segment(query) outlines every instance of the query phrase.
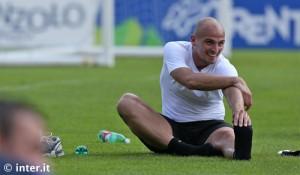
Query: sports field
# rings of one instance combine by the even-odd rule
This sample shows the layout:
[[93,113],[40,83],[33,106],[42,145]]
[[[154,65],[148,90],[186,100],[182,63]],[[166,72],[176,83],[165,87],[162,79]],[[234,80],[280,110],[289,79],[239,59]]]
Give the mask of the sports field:
[[[162,58],[150,59],[117,59],[115,68],[81,67],[4,67],[0,68],[0,94],[21,97],[27,99],[35,104],[47,115],[46,120],[50,131],[61,137],[65,153],[64,157],[51,159],[51,168],[55,174],[61,175],[106,174],[136,175],[145,174],[180,175],[185,174],[226,175],[255,175],[259,174],[286,175],[300,175],[300,157],[281,157],[277,155],[277,151],[283,149],[300,149],[300,67],[300,52],[274,51],[234,51],[231,62],[238,68],[240,74],[248,83],[254,95],[254,104],[250,112],[254,125],[253,157],[252,161],[234,161],[221,158],[183,157],[157,155],[148,151],[130,131],[118,116],[115,107],[119,97],[125,92],[134,92],[159,112],[161,104],[160,98],[159,77],[162,62]],[[100,143],[97,139],[97,132],[101,129],[106,129],[122,133],[129,137],[132,142],[128,145],[118,144],[110,145]],[[86,145],[89,149],[89,156],[76,156],[73,151],[77,145]],[[231,122],[231,112],[227,110],[226,120]]]

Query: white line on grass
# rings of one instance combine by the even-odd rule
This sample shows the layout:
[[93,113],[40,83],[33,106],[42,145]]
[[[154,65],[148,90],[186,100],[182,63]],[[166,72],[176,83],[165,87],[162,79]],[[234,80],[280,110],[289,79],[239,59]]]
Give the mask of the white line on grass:
[[6,86],[0,87],[0,91],[23,91],[37,89],[44,87],[48,87],[60,85],[71,85],[82,84],[84,82],[95,81],[93,80],[61,80],[57,81],[44,81],[36,83],[33,83],[16,86]]

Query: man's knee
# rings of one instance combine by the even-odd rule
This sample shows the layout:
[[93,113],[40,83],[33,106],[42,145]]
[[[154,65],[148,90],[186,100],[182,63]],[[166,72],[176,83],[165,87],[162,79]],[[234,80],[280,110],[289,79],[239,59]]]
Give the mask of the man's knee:
[[130,114],[134,108],[139,103],[139,99],[138,96],[135,95],[131,93],[126,93],[122,95],[117,104],[117,110],[121,117],[123,118],[129,115],[130,115]]
[[225,140],[229,139],[227,140],[231,139],[229,140],[234,140],[234,136],[235,137],[233,129],[228,127],[222,127],[224,128],[220,128],[219,134],[221,139],[227,139]]
[[222,155],[225,157],[232,158],[234,150],[234,141],[235,137],[233,129],[229,127],[223,127],[214,131],[209,137],[206,142],[210,143],[216,149],[222,152]]
[[235,137],[233,129],[228,127],[222,127],[213,132],[208,139],[207,142],[212,144],[215,148],[222,150],[224,146],[232,145],[233,148],[234,140]]
[[223,127],[218,129],[213,133],[215,136],[215,140],[224,141],[224,140],[228,140],[233,141],[235,136],[234,133],[233,129],[228,127]]

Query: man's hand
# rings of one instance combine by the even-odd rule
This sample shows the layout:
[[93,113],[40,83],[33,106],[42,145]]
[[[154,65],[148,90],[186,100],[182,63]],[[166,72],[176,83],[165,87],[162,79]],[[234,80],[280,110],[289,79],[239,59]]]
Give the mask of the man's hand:
[[243,127],[243,126],[245,127],[250,126],[252,125],[251,120],[247,112],[248,111],[243,110],[239,110],[241,111],[235,111],[233,114],[233,125],[236,126]]
[[238,78],[238,82],[233,85],[238,88],[242,93],[243,98],[244,102],[245,109],[247,110],[251,107],[253,103],[252,99],[252,95],[251,91],[248,87],[245,81],[240,77]]

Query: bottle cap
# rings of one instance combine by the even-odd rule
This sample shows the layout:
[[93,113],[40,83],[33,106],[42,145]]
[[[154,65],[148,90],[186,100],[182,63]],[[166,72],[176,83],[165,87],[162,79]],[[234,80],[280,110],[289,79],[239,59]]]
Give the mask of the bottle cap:
[[126,138],[125,141],[126,144],[129,144],[130,143],[130,139],[128,138]]
[[80,145],[76,147],[75,150],[75,154],[80,155],[87,155],[88,154],[88,150],[87,146],[83,145]]

